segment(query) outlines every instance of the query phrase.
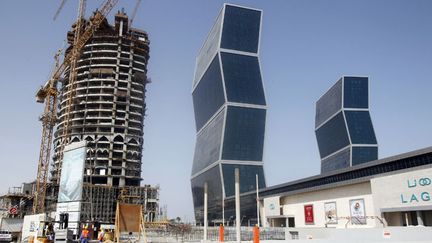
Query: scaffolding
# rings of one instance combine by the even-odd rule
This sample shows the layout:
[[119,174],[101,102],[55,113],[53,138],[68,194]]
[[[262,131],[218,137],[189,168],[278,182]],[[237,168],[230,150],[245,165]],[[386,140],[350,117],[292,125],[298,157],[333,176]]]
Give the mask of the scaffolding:
[[26,215],[32,213],[33,200],[29,200],[32,198],[32,194],[34,189],[35,183],[24,183],[19,187],[9,187],[8,192],[0,196],[0,218],[22,218]]
[[81,211],[81,222],[97,222],[105,224],[113,224],[115,221],[115,215],[117,203],[118,202],[133,204],[138,204],[143,206],[144,221],[153,222],[159,215],[159,186],[150,186],[150,185],[131,187],[117,187],[94,185],[86,184],[83,189],[83,201]]

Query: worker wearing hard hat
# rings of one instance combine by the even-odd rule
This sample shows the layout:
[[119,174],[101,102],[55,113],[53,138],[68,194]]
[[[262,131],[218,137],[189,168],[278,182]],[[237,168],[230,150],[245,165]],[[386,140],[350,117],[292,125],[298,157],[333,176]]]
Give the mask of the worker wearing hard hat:
[[81,233],[80,240],[81,243],[88,243],[89,239],[89,232],[87,224],[86,227],[85,225]]

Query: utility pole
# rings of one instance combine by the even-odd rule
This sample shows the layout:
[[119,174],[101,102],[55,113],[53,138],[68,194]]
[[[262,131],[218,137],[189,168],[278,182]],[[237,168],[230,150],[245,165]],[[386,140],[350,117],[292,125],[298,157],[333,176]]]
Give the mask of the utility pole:
[[222,225],[225,226],[225,221],[224,206],[224,195],[223,194],[225,193],[222,192]]
[[237,243],[240,243],[241,239],[240,226],[241,226],[240,215],[240,190],[239,173],[239,169],[237,168],[235,168],[235,200],[236,218],[236,239]]
[[208,204],[208,185],[206,181],[204,184],[204,236],[203,238],[204,242],[207,241],[207,225],[208,217],[207,219],[208,214],[207,210]]
[[260,205],[259,198],[259,187],[258,178],[258,174],[256,174],[256,196],[257,212],[257,226],[260,227],[260,210],[259,203]]

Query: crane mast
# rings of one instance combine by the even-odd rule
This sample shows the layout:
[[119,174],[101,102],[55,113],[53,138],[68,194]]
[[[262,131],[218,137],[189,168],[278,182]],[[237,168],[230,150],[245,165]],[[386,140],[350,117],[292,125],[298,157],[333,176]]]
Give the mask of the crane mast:
[[[72,48],[65,56],[63,62],[59,65],[59,52],[56,56],[56,63],[55,68],[51,77],[38,91],[36,95],[36,102],[45,103],[44,113],[41,118],[42,124],[42,134],[39,157],[38,168],[36,182],[36,192],[34,193],[33,212],[34,214],[43,212],[45,208],[45,201],[47,188],[48,174],[52,141],[52,136],[55,125],[57,122],[57,104],[58,94],[57,83],[61,78],[67,69],[69,69],[69,76],[68,83],[65,87],[64,91],[68,97],[65,117],[63,127],[61,133],[61,143],[59,153],[59,162],[56,166],[58,172],[52,182],[58,184],[60,179],[61,164],[63,157],[63,150],[68,141],[70,121],[70,112],[73,104],[74,92],[74,87],[76,79],[76,65],[85,44],[93,35],[107,15],[118,2],[118,0],[105,0],[102,6],[86,24],[84,17],[86,4],[86,0],[80,0],[78,13],[78,17],[75,28],[74,39]],[[60,7],[63,8],[64,1]]]
[[[45,105],[44,112],[40,119],[42,123],[42,136],[39,157],[38,169],[36,183],[36,192],[34,196],[33,209],[33,213],[37,213],[44,208],[44,204],[45,200],[47,185],[48,173],[52,140],[53,129],[55,125],[57,120],[56,113],[57,99],[58,93],[56,86],[57,86],[57,80],[52,79],[51,77],[49,87],[45,91],[45,100],[44,98]],[[61,52],[61,48],[55,55],[55,63],[54,72],[59,66]]]

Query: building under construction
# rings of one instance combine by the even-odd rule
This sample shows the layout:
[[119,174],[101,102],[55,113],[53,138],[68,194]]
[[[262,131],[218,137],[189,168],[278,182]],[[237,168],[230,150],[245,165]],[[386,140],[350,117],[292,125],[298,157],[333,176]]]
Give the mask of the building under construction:
[[23,218],[23,216],[27,214],[31,214],[32,210],[32,200],[29,200],[31,197],[34,190],[34,183],[22,183],[21,187],[12,187],[8,189],[7,193],[0,195],[0,218]]
[[[63,139],[68,139],[67,144],[86,140],[89,148],[87,156],[88,163],[92,176],[92,183],[97,185],[120,186],[139,186],[141,179],[141,159],[143,140],[143,121],[145,110],[145,95],[147,79],[146,72],[146,67],[149,56],[149,45],[147,33],[143,31],[128,28],[128,16],[120,11],[115,17],[115,25],[112,26],[105,20],[91,39],[86,43],[76,68],[78,74],[72,88],[68,78],[69,72],[66,73],[59,103],[58,122],[54,140],[54,166],[52,172],[52,179],[57,181],[58,175],[60,146]],[[66,138],[62,137],[66,115],[70,117],[69,131]],[[68,42],[72,44],[75,29],[68,33]],[[70,114],[67,114],[67,102],[71,102]],[[74,96],[68,96],[68,92],[72,92]],[[68,101],[69,97],[74,101]]]
[[[141,30],[130,28],[128,16],[122,11],[115,14],[115,23],[111,26],[105,18],[97,30],[84,46],[75,67],[75,79],[72,83],[70,77],[74,70],[66,69],[59,95],[59,99],[56,130],[54,134],[54,145],[53,166],[51,170],[51,180],[46,199],[46,210],[53,211],[56,202],[63,160],[64,145],[86,142],[85,168],[83,181],[81,222],[95,221],[110,223],[114,222],[116,201],[120,201],[143,204],[147,219],[152,220],[158,211],[159,187],[140,186],[141,178],[143,135],[143,121],[145,113],[145,96],[147,80],[147,64],[149,57],[149,42],[147,33]],[[69,46],[64,55],[73,50],[74,37],[79,25],[74,24],[67,35]],[[86,28],[90,21],[83,20],[82,28]]]

